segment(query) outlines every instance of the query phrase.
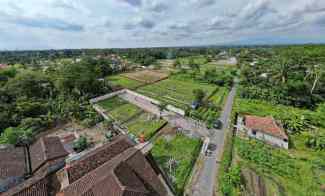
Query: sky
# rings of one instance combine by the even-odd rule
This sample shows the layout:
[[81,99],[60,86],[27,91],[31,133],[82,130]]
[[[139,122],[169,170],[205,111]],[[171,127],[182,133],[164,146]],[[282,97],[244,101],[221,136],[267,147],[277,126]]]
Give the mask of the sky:
[[0,0],[0,50],[51,49],[80,48],[110,48],[143,47],[188,46],[212,45],[247,44],[276,44],[325,43],[325,0],[320,0]]

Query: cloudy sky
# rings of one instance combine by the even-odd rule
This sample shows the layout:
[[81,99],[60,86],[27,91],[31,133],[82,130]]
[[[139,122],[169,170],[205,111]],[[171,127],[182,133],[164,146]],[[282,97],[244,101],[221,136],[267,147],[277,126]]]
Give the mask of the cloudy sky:
[[325,43],[325,0],[319,0],[0,0],[0,50],[7,49],[50,49],[73,48],[100,48],[121,47],[176,46],[227,44],[270,44],[293,43]]

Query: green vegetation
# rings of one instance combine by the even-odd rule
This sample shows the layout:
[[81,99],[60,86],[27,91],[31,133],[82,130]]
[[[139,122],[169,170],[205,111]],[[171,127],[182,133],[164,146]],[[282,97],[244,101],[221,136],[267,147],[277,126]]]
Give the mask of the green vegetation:
[[321,171],[323,176],[325,172],[320,169],[324,166],[324,162],[319,156],[317,160],[307,159],[302,159],[291,155],[287,152],[282,150],[273,148],[260,142],[254,140],[248,141],[236,139],[236,151],[240,157],[242,165],[250,168],[254,168],[258,174],[267,178],[271,176],[277,183],[282,185],[284,188],[285,195],[312,195],[319,196],[324,194],[320,191],[320,187],[324,181],[318,172]]
[[142,134],[144,134],[146,140],[150,139],[157,131],[160,128],[165,124],[165,121],[160,119],[157,119],[151,115],[147,113],[144,113],[135,118],[123,125],[127,127],[129,132],[130,133],[138,137]]
[[[168,135],[164,136],[160,136],[154,143],[154,147],[152,151],[153,156],[160,166],[168,175],[171,178],[175,188],[177,195],[182,195],[185,186],[190,175],[195,161],[199,153],[201,145],[201,141],[198,139],[192,139],[187,137],[183,135],[177,135],[175,136]],[[170,161],[174,159],[176,161]]]
[[280,105],[275,105],[264,101],[243,99],[236,99],[234,111],[244,114],[248,114],[262,116],[272,116],[281,121],[286,129],[290,131],[290,143],[291,149],[287,150],[278,149],[254,140],[247,141],[237,138],[235,144],[235,153],[236,161],[229,166],[229,156],[225,153],[223,161],[229,168],[222,176],[223,178],[219,180],[222,192],[232,195],[237,195],[248,190],[239,189],[238,183],[243,185],[248,179],[241,179],[233,183],[229,178],[232,170],[240,165],[241,168],[255,171],[258,175],[262,178],[268,192],[274,192],[281,195],[322,195],[320,188],[324,183],[325,170],[323,170],[325,163],[322,159],[325,155],[322,149],[323,143],[322,139],[325,134],[324,128],[320,127],[314,127],[321,125],[320,121],[321,107],[315,111],[305,110],[288,106]]
[[109,83],[114,87],[120,87],[124,88],[133,89],[142,85],[144,84],[140,82],[135,80],[129,79],[123,76],[119,75],[114,75],[106,78]]
[[[325,101],[324,89],[325,83],[325,59],[323,56],[325,49],[323,46],[298,46],[296,47],[282,47],[266,50],[264,50],[262,54],[256,55],[252,54],[249,52],[243,53],[240,60],[244,65],[242,72],[242,79],[241,84],[244,89],[241,94],[241,98],[259,99],[268,101],[273,103],[313,109],[320,103]],[[255,61],[255,65],[250,65],[251,61]],[[254,59],[250,58],[254,55]]]
[[140,108],[116,96],[112,98],[104,100],[105,101],[98,102],[98,105],[105,109],[108,114],[113,117],[113,118],[121,123],[122,123],[132,118],[136,115],[143,112]]
[[229,91],[226,87],[219,87],[205,100],[203,102],[199,108],[195,110],[191,110],[189,113],[189,116],[195,119],[205,121],[207,124],[208,128],[211,128],[214,121],[219,118],[220,114]]
[[86,137],[82,136],[80,136],[73,144],[73,148],[77,153],[78,151],[78,153],[83,151],[87,149],[89,146],[90,145]]

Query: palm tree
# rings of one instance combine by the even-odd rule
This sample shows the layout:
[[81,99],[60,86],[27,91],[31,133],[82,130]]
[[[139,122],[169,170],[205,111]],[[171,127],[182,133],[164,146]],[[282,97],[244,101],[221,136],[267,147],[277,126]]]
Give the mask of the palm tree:
[[276,60],[275,69],[274,71],[276,72],[274,78],[278,80],[279,78],[283,84],[287,82],[288,77],[288,73],[289,73],[291,67],[290,66],[291,63],[289,59],[281,57]]
[[315,64],[317,65],[310,66],[307,71],[307,73],[305,79],[310,78],[314,79],[313,80],[313,84],[310,91],[310,94],[313,94],[315,89],[316,89],[317,85],[322,77],[325,71],[324,68],[325,70],[325,64]]

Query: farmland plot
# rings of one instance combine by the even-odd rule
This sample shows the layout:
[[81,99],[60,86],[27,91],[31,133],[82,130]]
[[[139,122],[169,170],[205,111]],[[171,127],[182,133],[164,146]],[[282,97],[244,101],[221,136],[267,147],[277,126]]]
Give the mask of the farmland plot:
[[106,78],[113,87],[118,87],[132,89],[136,88],[142,85],[144,85],[145,84],[139,81],[130,79],[121,75],[113,75],[115,76],[110,76]]
[[214,85],[210,85],[205,83],[200,83],[189,79],[185,80],[181,80],[174,78],[170,78],[154,84],[139,88],[137,91],[140,93],[158,100],[165,103],[173,105],[182,109],[186,109],[190,105],[194,99],[193,90],[196,89],[201,89],[205,91],[206,95],[210,95],[214,91],[216,87]]

